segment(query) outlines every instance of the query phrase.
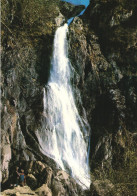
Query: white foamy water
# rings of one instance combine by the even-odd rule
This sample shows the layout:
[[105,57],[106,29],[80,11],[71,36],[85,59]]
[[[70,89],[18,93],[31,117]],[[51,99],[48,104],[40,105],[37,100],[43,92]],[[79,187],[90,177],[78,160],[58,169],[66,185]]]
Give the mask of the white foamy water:
[[71,72],[69,60],[67,56],[67,39],[68,25],[66,24],[63,26],[58,28],[55,34],[54,43],[54,48],[52,60],[52,65],[50,73],[50,77],[47,88],[46,92],[44,91],[44,115],[46,118],[45,129],[41,136],[39,134],[39,141],[44,152],[58,163],[63,170],[67,170],[76,181],[84,188],[89,188],[90,184],[90,179],[88,161],[88,142],[86,142],[83,133],[89,132],[86,129],[86,124],[80,116],[77,109],[70,81]]

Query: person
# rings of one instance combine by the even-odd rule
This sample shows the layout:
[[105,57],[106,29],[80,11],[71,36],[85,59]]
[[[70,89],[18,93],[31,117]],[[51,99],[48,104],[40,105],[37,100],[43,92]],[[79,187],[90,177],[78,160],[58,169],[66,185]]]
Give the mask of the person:
[[20,182],[21,186],[24,186],[25,178],[24,170],[22,169],[21,168],[21,173],[19,174],[20,176]]
[[11,187],[14,186],[12,187],[18,186],[19,182],[19,175],[20,177],[19,171],[19,167],[16,167],[16,168],[13,174],[13,186],[11,183]]
[[22,169],[21,168],[20,179],[21,186],[24,186],[25,178],[24,170]]
[[19,172],[19,167],[16,167],[16,186],[18,186],[19,182],[19,175],[20,177]]

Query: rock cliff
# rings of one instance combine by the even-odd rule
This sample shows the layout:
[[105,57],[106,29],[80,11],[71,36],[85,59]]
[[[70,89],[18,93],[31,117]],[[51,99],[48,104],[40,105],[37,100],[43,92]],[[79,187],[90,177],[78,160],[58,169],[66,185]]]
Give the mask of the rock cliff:
[[[69,42],[70,51],[69,55],[72,63],[76,71],[76,84],[81,90],[82,97],[84,107],[85,107],[92,131],[91,136],[91,166],[92,174],[95,173],[100,180],[109,179],[114,183],[129,183],[125,189],[125,193],[121,186],[121,194],[126,194],[127,189],[130,189],[128,191],[131,196],[136,194],[135,187],[136,187],[134,171],[137,163],[136,154],[137,109],[137,44],[137,24],[136,20],[137,8],[137,4],[133,1],[129,3],[126,1],[102,1],[95,1],[97,0],[91,2],[84,16],[80,18],[76,18],[70,27]],[[135,163],[130,167],[131,162]],[[115,190],[112,194],[116,195]],[[135,191],[132,192],[132,186]],[[102,195],[106,193],[101,193],[98,195]],[[127,172],[129,177],[127,179]]]
[[75,7],[59,1],[33,1],[3,0],[2,5],[2,72],[1,76],[2,88],[2,117],[1,121],[2,149],[2,188],[7,189],[10,182],[13,178],[13,169],[20,164],[27,172],[27,183],[31,188],[36,190],[34,194],[42,195],[41,189],[47,191],[47,195],[95,195],[136,195],[136,177],[135,170],[137,163],[136,151],[137,135],[137,28],[137,5],[135,1],[119,0],[92,0],[84,15],[79,18],[75,18],[69,29],[68,41],[69,45],[69,57],[74,70],[75,80],[72,82],[78,87],[81,92],[83,105],[86,111],[88,120],[91,126],[90,159],[91,173],[92,183],[90,192],[83,192],[73,179],[65,173],[61,171],[54,161],[44,155],[41,151],[36,132],[41,130],[43,118],[43,88],[48,81],[53,40],[56,28],[62,24],[72,14],[78,13],[83,7]]

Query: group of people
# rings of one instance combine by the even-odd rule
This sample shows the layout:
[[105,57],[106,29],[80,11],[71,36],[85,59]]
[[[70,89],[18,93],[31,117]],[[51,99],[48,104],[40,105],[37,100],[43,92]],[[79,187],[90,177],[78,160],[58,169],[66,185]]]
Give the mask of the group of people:
[[14,185],[10,185],[13,186],[18,186],[19,185],[23,186],[27,183],[26,182],[24,171],[23,169],[19,169],[19,167],[16,167],[16,169],[13,175],[14,181]]

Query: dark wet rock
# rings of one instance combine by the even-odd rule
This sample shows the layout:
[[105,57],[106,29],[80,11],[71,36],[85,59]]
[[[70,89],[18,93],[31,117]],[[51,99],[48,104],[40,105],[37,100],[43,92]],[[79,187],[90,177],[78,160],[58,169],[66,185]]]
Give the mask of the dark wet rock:
[[37,180],[32,174],[28,174],[26,180],[27,185],[32,189],[34,190],[37,186]]

